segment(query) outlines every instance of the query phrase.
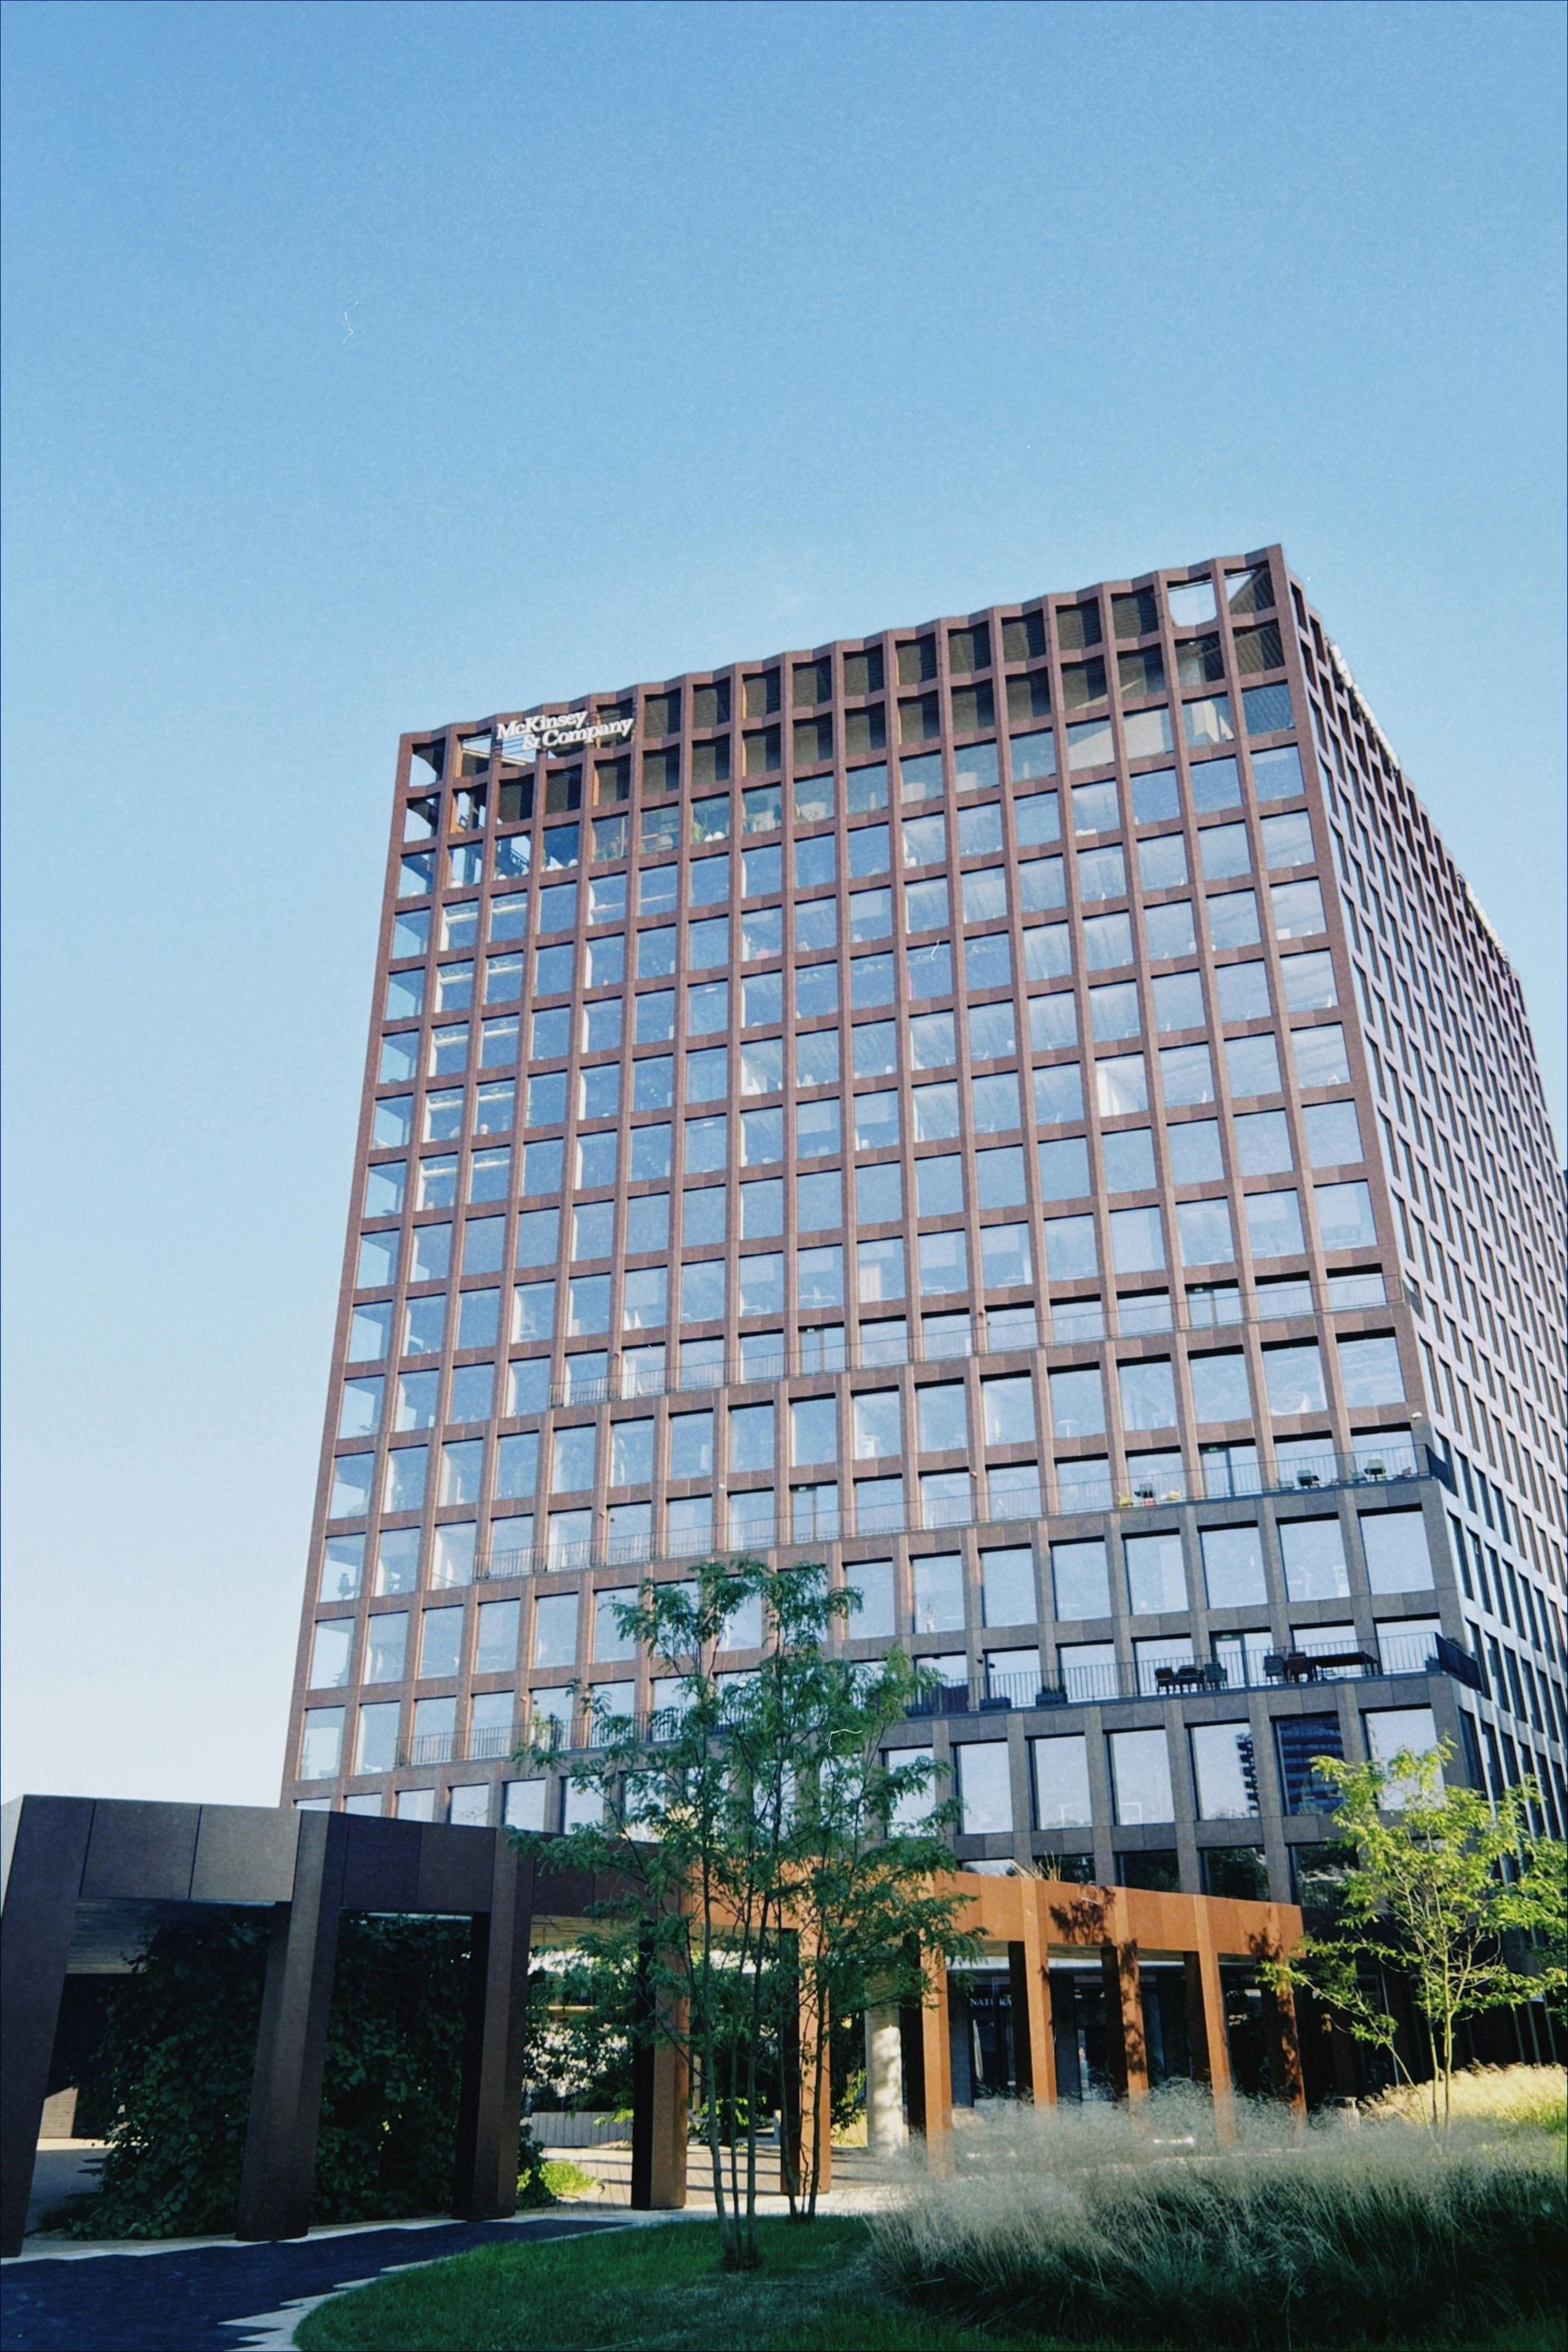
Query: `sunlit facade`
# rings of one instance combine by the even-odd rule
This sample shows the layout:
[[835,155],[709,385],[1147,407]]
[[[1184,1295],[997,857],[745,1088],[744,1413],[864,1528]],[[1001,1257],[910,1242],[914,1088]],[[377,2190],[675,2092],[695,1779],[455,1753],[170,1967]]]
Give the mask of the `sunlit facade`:
[[[583,1685],[617,1712],[651,1718],[672,1694],[618,1635],[615,1603],[719,1550],[820,1558],[859,1596],[843,1638],[858,1657],[902,1643],[941,1677],[927,1711],[893,1735],[952,1767],[970,1866],[1026,1858],[1083,1880],[1291,1897],[1323,1830],[1312,1759],[1453,1741],[1452,1772],[1492,1788],[1535,1770],[1552,1830],[1563,1828],[1563,1188],[1516,976],[1276,548],[1145,577],[403,738],[399,758],[370,1054],[285,1788],[299,1803],[559,1827],[572,1792],[510,1760],[531,1717],[568,1749],[589,1735]],[[762,1628],[737,1622],[722,1672],[752,1664]]]

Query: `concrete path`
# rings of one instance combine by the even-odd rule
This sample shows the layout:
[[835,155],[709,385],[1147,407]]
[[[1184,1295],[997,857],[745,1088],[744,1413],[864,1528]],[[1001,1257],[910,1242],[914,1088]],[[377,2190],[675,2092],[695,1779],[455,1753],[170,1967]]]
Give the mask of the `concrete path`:
[[98,2169],[107,2150],[101,2140],[69,2140],[41,2141],[37,2151],[26,2227],[28,2234],[37,2229],[44,2215],[75,2197],[89,2195],[96,2189]]
[[233,2241],[187,2241],[173,2245],[63,2247],[59,2241],[33,2239],[20,2257],[0,2268],[0,2345],[7,2352],[246,2352],[246,2347],[287,2346],[304,2309],[347,2285],[364,2284],[388,2270],[439,2260],[498,2240],[563,2237],[625,2225],[626,2218],[556,2210],[496,2223],[435,2221],[320,2231],[304,2239],[240,2245]]

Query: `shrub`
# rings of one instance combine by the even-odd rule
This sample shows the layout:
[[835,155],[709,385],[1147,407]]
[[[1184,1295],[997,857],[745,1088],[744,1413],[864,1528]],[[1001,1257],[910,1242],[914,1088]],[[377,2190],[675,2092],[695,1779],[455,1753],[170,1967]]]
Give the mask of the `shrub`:
[[597,2185],[593,2177],[571,2161],[550,2158],[535,2139],[531,2126],[525,2123],[521,2130],[518,2188],[518,2208],[530,2210],[554,2205],[563,2197],[587,2195],[595,2191]]
[[[1454,2074],[1451,2083],[1452,2113],[1457,2118],[1513,2129],[1568,2130],[1568,2076],[1561,2067],[1521,2065],[1475,2067]],[[1363,2110],[1373,2119],[1390,2117],[1420,2124],[1429,2121],[1430,2094],[1426,2084],[1403,2084],[1386,2089]]]
[[952,2179],[915,2180],[902,2204],[871,2218],[874,2261],[894,2290],[965,2321],[1005,2315],[1008,2326],[1081,2341],[1237,2347],[1466,2339],[1562,2305],[1568,2202],[1554,2143],[1543,2135],[1490,2144],[1461,2121],[1441,2144],[1424,2132],[1324,2126],[1297,2134],[1284,2112],[1239,2112],[1236,2146],[1215,2145],[1211,2110],[1195,2095],[1164,2092],[1139,2109],[1044,2110],[975,2130]]

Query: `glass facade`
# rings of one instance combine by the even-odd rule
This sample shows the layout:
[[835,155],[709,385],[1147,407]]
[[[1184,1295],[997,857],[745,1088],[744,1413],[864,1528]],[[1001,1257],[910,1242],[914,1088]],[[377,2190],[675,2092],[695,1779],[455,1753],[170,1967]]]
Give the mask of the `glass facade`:
[[[1149,1841],[1197,1889],[1204,1845],[1233,1847],[1237,1738],[1260,1700],[1280,1728],[1247,1745],[1246,1781],[1277,1894],[1290,1893],[1289,1846],[1317,1830],[1287,1724],[1323,1717],[1323,1683],[1337,1682],[1339,1752],[1361,1755],[1382,1712],[1425,1707],[1469,1778],[1538,1770],[1562,1822],[1563,1583],[1550,1266],[1563,1206],[1528,1034],[1510,971],[1275,549],[1190,571],[597,698],[552,723],[579,741],[522,760],[505,719],[403,743],[353,1223],[289,1760],[290,1794],[559,1825],[562,1796],[510,1760],[531,1716],[586,1737],[574,1681],[638,1717],[658,1706],[656,1668],[614,1637],[612,1601],[719,1549],[819,1556],[860,1598],[844,1635],[853,1655],[903,1643],[943,1675],[939,1721],[908,1730],[956,1765],[963,1854],[1067,1851],[1107,1878]],[[744,1668],[763,1629],[733,1627],[724,1667]]]

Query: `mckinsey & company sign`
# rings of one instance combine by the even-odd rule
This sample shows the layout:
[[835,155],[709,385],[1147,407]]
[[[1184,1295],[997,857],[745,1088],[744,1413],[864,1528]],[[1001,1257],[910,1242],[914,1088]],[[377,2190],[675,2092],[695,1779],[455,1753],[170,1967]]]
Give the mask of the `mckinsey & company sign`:
[[631,717],[592,722],[585,709],[563,713],[538,715],[500,722],[496,730],[500,754],[507,760],[529,761],[544,753],[595,744],[602,741],[623,742],[630,736],[634,722]]

